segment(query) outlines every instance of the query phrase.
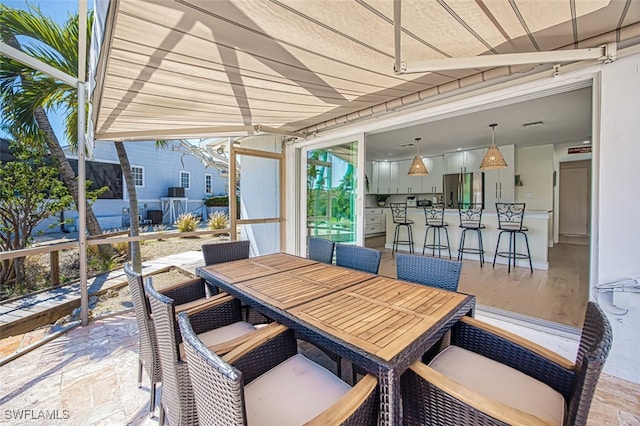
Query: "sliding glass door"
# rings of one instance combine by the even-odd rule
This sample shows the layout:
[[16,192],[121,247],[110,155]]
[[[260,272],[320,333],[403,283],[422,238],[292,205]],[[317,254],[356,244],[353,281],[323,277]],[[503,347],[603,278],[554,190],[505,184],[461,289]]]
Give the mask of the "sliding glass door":
[[359,139],[327,146],[310,148],[303,150],[303,158],[306,168],[306,237],[320,237],[341,243],[362,244],[362,226],[361,209],[362,191],[359,187]]

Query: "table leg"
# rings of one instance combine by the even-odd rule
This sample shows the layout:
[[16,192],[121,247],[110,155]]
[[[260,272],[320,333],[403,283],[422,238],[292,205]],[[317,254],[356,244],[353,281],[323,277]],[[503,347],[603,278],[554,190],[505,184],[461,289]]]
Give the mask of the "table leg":
[[401,401],[400,384],[399,376],[397,378],[394,369],[381,371],[379,375],[380,393],[380,425],[401,425],[401,409],[400,405]]

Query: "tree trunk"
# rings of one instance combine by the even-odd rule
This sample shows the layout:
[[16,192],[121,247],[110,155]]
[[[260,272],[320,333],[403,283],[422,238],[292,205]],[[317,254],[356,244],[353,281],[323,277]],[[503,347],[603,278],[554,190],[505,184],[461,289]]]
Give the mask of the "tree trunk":
[[[122,142],[114,142],[116,150],[124,177],[129,198],[130,224],[130,235],[131,237],[139,235],[139,212],[137,196],[135,184],[131,171],[130,165],[126,151]],[[134,271],[141,273],[142,267],[140,245],[139,241],[134,241],[129,243],[131,259]]]

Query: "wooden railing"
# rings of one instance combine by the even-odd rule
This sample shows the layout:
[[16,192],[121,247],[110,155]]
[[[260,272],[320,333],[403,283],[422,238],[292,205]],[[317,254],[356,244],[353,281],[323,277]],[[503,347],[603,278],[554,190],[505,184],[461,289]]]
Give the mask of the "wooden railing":
[[[134,237],[127,236],[128,231],[122,231],[120,232],[88,237],[86,245],[114,244],[122,242],[127,242],[176,238],[180,238],[207,235],[230,234],[230,229],[222,229],[220,230],[205,230],[189,232],[169,231],[147,233]],[[52,287],[60,284],[59,273],[59,251],[64,250],[79,248],[81,243],[77,240],[70,240],[57,243],[40,245],[33,247],[12,251],[0,252],[0,261],[31,256],[46,253],[50,253],[50,278]]]

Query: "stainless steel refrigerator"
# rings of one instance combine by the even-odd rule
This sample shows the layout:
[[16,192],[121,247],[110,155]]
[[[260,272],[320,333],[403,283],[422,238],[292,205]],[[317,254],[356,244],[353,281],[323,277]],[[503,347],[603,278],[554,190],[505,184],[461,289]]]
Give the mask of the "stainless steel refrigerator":
[[445,208],[453,209],[457,209],[460,203],[480,203],[484,205],[484,172],[475,172],[471,173],[445,174],[443,178],[444,198]]

